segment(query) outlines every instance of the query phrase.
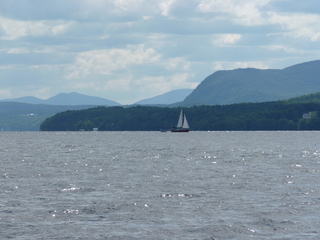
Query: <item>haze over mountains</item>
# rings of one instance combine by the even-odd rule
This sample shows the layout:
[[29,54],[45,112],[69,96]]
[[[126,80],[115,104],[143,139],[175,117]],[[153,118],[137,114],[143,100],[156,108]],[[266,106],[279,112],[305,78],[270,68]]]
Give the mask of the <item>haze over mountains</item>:
[[[12,99],[0,100],[0,129],[7,131],[16,131],[20,130],[29,131],[35,131],[39,130],[40,124],[47,118],[57,113],[69,110],[78,110],[96,107],[99,106],[119,106],[120,104],[116,102],[102,98],[89,96],[77,93],[61,93],[46,100],[33,97],[24,97]],[[191,90],[183,90],[181,91],[177,90],[172,93],[164,94],[164,96],[160,95],[147,101],[146,104],[153,104],[153,101],[163,103],[162,100],[166,103],[171,103],[175,101],[182,101]],[[163,97],[167,95],[169,97]]]
[[[251,68],[217,71],[203,80],[196,89],[182,89],[171,91],[167,93],[139,101],[133,104],[145,105],[168,104],[168,105],[176,103],[175,106],[188,106],[205,104],[206,105],[220,105],[247,102],[260,102],[281,100],[312,93],[320,92],[320,61],[316,60],[295,65],[282,69],[270,69],[264,70]],[[34,97],[25,97],[13,99],[7,99],[1,101],[9,101],[36,104],[61,105],[92,105],[119,106],[120,104],[114,101],[98,97],[89,96],[77,93],[61,93],[46,100],[39,99]]]
[[137,104],[144,105],[163,104],[171,104],[183,101],[193,90],[194,89],[181,89],[177,90],[174,90],[157,96],[139,101],[134,104]]
[[[78,105],[91,105],[116,106],[120,106],[121,104],[114,101],[99,97],[90,96],[73,92],[71,93],[61,93],[57,95],[45,100],[30,96],[11,99],[5,99],[0,101],[5,102],[16,102],[32,104],[62,105],[64,106],[67,105],[71,106]],[[194,89],[180,89],[178,90],[174,90],[151,98],[145,99],[133,104],[145,105],[164,104],[171,104],[183,101]]]
[[71,93],[61,93],[46,100],[43,100],[35,97],[31,97],[31,96],[12,99],[6,99],[1,101],[12,102],[18,102],[32,104],[37,104],[58,105],[71,105],[69,106],[76,105],[95,105],[114,106],[118,106],[122,104],[120,104],[114,101],[113,101],[99,97],[89,96],[73,92]]
[[[261,102],[282,100],[304,95],[320,92],[320,60],[295,65],[281,70],[277,69],[260,70],[251,68],[220,71],[215,72],[202,81],[196,89],[184,89],[176,90],[134,103],[141,105],[156,105],[172,107],[185,107],[197,105],[222,105],[247,102]],[[77,93],[61,93],[53,97],[46,100],[44,100],[33,97],[25,97],[12,99],[0,100],[0,129],[7,130],[19,130],[20,127],[24,130],[37,130],[42,122],[47,118],[59,112],[74,109],[81,109],[90,108],[98,106],[118,106],[122,105],[114,101],[102,98],[89,96]]]
[[276,70],[270,69],[266,70],[254,69],[253,68],[218,71],[209,76],[201,82],[198,86],[183,102],[183,103],[188,105],[197,104],[220,105],[247,102],[260,102],[281,100],[312,93],[320,92],[320,61],[316,60],[291,66],[281,70]]

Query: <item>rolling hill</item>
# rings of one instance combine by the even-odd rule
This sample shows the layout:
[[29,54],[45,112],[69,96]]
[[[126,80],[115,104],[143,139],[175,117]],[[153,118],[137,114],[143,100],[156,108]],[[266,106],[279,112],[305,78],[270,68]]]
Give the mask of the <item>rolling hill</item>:
[[320,60],[315,60],[317,61],[308,62],[295,65],[281,70],[273,69],[264,70],[251,68],[230,70],[218,71],[209,76],[201,82],[195,90],[183,101],[183,105],[197,104],[198,105],[204,104],[213,105],[221,105],[246,102],[262,102],[288,99],[294,97],[317,92],[320,92]]
[[71,110],[79,110],[96,107],[96,105],[75,105],[71,106],[63,105],[52,105],[36,104],[32,104],[16,102],[0,102],[0,129],[4,131],[17,131],[21,130],[26,131],[38,131],[42,122],[47,118],[52,116],[60,112]]
[[57,105],[62,105],[66,106],[67,105],[71,106],[78,105],[94,105],[113,106],[117,106],[122,105],[114,101],[109,100],[104,98],[85,95],[73,92],[71,93],[61,93],[48,99],[44,100],[34,97],[30,97],[32,96],[18,98],[1,100],[3,101],[1,102],[16,102],[32,104],[36,104]]

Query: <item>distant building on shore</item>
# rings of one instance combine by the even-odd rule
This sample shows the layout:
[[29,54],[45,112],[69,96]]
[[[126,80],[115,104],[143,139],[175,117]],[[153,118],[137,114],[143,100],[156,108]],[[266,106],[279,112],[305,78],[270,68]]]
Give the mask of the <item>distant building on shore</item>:
[[307,113],[304,113],[303,116],[304,119],[310,119],[312,116],[311,112]]

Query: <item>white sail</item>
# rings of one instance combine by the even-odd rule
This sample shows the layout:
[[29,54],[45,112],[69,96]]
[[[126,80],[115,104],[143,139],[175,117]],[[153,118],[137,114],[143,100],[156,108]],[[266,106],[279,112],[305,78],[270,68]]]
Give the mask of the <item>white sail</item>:
[[183,110],[181,110],[178,122],[177,127],[177,128],[181,128],[183,125]]
[[189,125],[188,123],[185,115],[183,109],[182,109],[180,113],[180,114],[177,126],[172,128],[171,132],[189,132]]
[[189,128],[189,127],[185,114],[184,115],[182,128],[190,129]]

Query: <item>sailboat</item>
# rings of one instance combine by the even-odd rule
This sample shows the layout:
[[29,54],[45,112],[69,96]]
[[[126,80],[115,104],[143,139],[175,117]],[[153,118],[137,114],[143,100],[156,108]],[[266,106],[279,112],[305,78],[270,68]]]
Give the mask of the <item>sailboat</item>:
[[189,132],[189,126],[185,115],[183,109],[182,109],[180,113],[180,114],[177,126],[172,128],[171,132]]

